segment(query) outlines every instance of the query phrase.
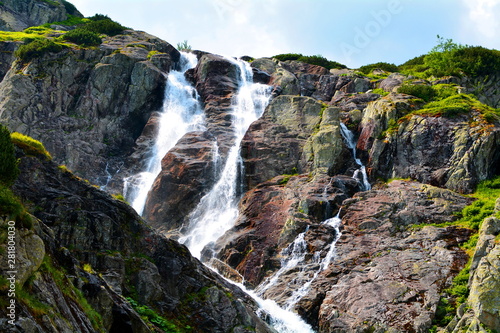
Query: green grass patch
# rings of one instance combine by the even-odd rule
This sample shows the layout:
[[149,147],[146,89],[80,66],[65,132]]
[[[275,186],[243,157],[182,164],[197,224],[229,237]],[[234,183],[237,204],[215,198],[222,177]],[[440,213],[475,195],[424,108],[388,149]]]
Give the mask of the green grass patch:
[[51,160],[53,158],[41,142],[32,138],[28,136],[14,131],[11,135],[11,139],[14,145],[18,146],[20,148],[28,155],[35,156],[40,156],[38,155],[44,156],[47,160]]
[[390,93],[380,88],[377,88],[372,90],[372,93],[381,95],[383,97],[388,95]]
[[79,305],[91,322],[96,332],[104,332],[103,324],[101,316],[92,308],[80,290],[73,285],[71,281],[67,277],[67,273],[64,268],[55,266],[50,256],[46,255],[39,270],[40,272],[50,274],[56,284],[65,296],[71,299]]
[[418,115],[436,117],[446,117],[451,118],[459,116],[459,115],[468,114],[473,111],[478,112],[481,117],[485,122],[490,123],[500,120],[500,111],[484,104],[479,101],[473,96],[464,94],[457,94],[444,99],[427,103],[422,109],[414,111],[400,119],[400,122],[413,115]]
[[171,333],[178,333],[191,332],[191,326],[180,327],[164,317],[160,316],[156,311],[145,305],[141,305],[133,299],[127,296],[127,300],[134,309],[148,325],[154,332],[157,328],[164,332]]
[[16,224],[20,225],[25,228],[30,229],[33,227],[33,220],[31,215],[29,214],[19,198],[8,188],[0,184],[0,216],[6,216],[10,220],[16,221]]

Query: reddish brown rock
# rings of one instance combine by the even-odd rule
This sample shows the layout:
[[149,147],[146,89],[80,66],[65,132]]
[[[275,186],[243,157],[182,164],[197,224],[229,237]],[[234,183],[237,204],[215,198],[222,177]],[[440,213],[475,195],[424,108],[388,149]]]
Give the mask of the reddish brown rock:
[[214,170],[213,166],[213,146],[214,138],[206,132],[190,132],[180,139],[176,146],[169,151],[162,160],[162,170],[156,179],[151,190],[145,205],[144,216],[152,226],[162,231],[168,231],[182,226],[187,215],[195,206],[213,183]]

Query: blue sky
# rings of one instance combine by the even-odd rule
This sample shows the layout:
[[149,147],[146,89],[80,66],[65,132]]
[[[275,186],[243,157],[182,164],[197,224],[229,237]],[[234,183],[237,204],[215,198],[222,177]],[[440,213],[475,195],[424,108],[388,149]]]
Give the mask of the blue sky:
[[301,53],[305,55],[320,55],[354,68],[367,64],[382,61],[400,64],[416,56],[427,53],[437,42],[437,35],[451,39],[458,43],[500,49],[500,0],[277,0],[70,0],[86,17],[97,13],[106,14],[123,25],[155,35],[174,45],[185,40],[195,49],[231,56],[249,55],[255,57],[271,56],[282,53]]

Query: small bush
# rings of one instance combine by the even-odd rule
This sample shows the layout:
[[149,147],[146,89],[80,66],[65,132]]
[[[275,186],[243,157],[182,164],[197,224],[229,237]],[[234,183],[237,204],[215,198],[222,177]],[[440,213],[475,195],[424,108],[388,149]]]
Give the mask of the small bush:
[[398,72],[398,68],[395,64],[383,62],[379,62],[377,63],[371,64],[360,67],[359,70],[360,71],[365,74],[370,74],[373,70],[378,69],[385,70],[383,71],[390,72]]
[[15,156],[15,149],[12,143],[10,135],[10,131],[4,126],[0,125],[0,185],[8,187],[12,186],[19,174],[18,161]]
[[26,63],[30,61],[35,58],[39,57],[46,53],[58,53],[64,48],[60,45],[49,39],[44,38],[42,39],[36,39],[27,44],[21,46],[16,50],[15,54],[22,62]]
[[91,31],[86,30],[84,29],[79,28],[72,30],[67,33],[63,35],[63,39],[67,41],[75,43],[86,47],[91,46],[96,46],[101,44],[102,40],[99,35]]
[[330,69],[336,68],[341,69],[346,68],[346,66],[337,62],[328,60],[320,55],[315,55],[313,56],[302,56],[296,61],[301,61],[309,64],[321,66]]
[[41,142],[23,134],[14,131],[11,135],[11,139],[13,143],[24,151],[27,155],[36,156],[41,155],[45,157],[46,159],[51,160],[52,158],[49,152],[45,148]]
[[180,51],[187,52],[192,50],[192,49],[191,45],[189,45],[187,40],[182,41],[184,42],[177,43],[177,50]]
[[298,60],[301,56],[302,58],[302,54],[288,53],[290,54],[281,54],[273,56],[273,58],[277,59],[280,61],[294,60]]
[[82,29],[99,34],[105,34],[109,36],[114,36],[123,32],[127,28],[112,20],[106,17],[107,18],[98,19],[90,18],[92,21],[80,27]]
[[405,84],[398,88],[398,93],[402,93],[414,96],[422,99],[427,102],[431,101],[436,95],[436,93],[432,86],[422,85]]
[[306,56],[299,54],[292,53],[288,54],[282,54],[273,56],[273,58],[277,59],[280,61],[294,60],[299,61],[310,64],[324,67],[328,69],[339,68],[337,69],[347,68],[346,66],[337,62],[329,60],[320,55]]

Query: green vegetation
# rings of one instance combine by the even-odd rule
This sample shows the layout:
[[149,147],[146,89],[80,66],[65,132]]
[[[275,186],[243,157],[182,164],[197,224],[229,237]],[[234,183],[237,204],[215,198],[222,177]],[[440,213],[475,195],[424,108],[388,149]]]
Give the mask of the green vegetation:
[[415,96],[422,99],[426,102],[430,101],[435,97],[436,93],[432,86],[424,85],[418,84],[420,85],[408,84],[403,84],[402,86],[398,88],[398,93],[402,93]]
[[192,50],[192,49],[191,45],[189,45],[187,40],[182,41],[184,42],[177,43],[177,50],[180,51],[187,52]]
[[157,312],[145,305],[141,305],[133,299],[127,296],[127,300],[131,305],[134,309],[148,325],[154,332],[157,328],[164,332],[171,333],[179,333],[192,331],[190,325],[182,328],[163,317],[157,314]]
[[399,66],[400,71],[405,74],[412,75],[419,77],[439,77],[451,75],[458,76],[464,75],[469,76],[488,75],[496,73],[500,70],[500,51],[487,49],[483,47],[462,45],[454,42],[450,39],[444,39],[438,35],[438,44],[427,54],[414,58]]
[[11,135],[11,139],[13,143],[24,151],[27,155],[36,156],[40,155],[44,156],[47,160],[51,160],[53,158],[50,154],[45,148],[41,142],[23,134],[14,131]]
[[359,70],[360,71],[365,74],[370,74],[373,70],[378,69],[385,70],[383,71],[390,72],[398,72],[399,68],[395,64],[383,62],[379,62],[377,63],[371,64],[360,67]]
[[22,62],[26,63],[37,57],[39,57],[48,52],[55,53],[62,51],[63,47],[59,44],[55,43],[52,39],[35,39],[27,44],[20,46],[18,50],[16,50],[15,54]]
[[94,328],[98,332],[103,332],[103,324],[101,316],[92,308],[80,290],[76,288],[73,284],[67,277],[67,272],[61,267],[57,267],[54,265],[50,256],[46,255],[40,267],[39,272],[47,274],[51,276],[55,283],[65,296],[73,301],[80,306],[90,320]]
[[[477,199],[471,205],[467,206],[458,214],[460,218],[456,221],[437,226],[455,225],[471,229],[476,232],[468,241],[460,246],[472,257],[478,238],[478,231],[483,220],[488,217],[494,214],[495,201],[500,195],[500,175],[495,178],[481,182],[477,187],[475,193],[471,196]],[[454,278],[451,286],[444,291],[447,296],[440,299],[433,324],[440,327],[446,326],[453,318],[459,305],[465,302],[469,294],[468,284],[471,259],[465,266]]]
[[0,184],[0,216],[6,217],[10,220],[16,221],[16,224],[18,224],[25,228],[30,229],[33,227],[33,221],[31,216],[26,210],[24,206],[21,202],[19,198],[15,196],[13,192],[8,188]]
[[102,40],[97,33],[78,28],[79,29],[72,30],[68,32],[61,37],[65,40],[85,47],[101,45]]
[[476,111],[485,122],[490,123],[500,120],[500,110],[493,108],[481,103],[477,99],[470,95],[462,94],[456,94],[458,95],[453,95],[444,99],[435,101],[428,103],[421,109],[413,112],[401,118],[398,122],[404,121],[413,115],[417,115],[437,117],[441,116],[450,118]]
[[15,156],[15,149],[13,144],[11,140],[10,131],[4,126],[0,124],[0,161],[2,161],[0,164],[0,186],[11,187],[19,175],[18,163],[19,163]]
[[382,97],[385,96],[386,96],[390,93],[380,88],[377,88],[372,90],[372,93],[381,95]]
[[272,57],[281,61],[292,60],[300,61],[306,63],[321,66],[330,69],[336,68],[339,69],[347,68],[346,66],[337,62],[329,60],[320,55],[306,56],[301,55],[303,54],[279,54]]
[[86,23],[78,28],[99,34],[105,34],[109,36],[114,36],[123,32],[127,28],[116,22],[110,19],[107,15],[97,14],[94,16],[89,18],[90,22]]

